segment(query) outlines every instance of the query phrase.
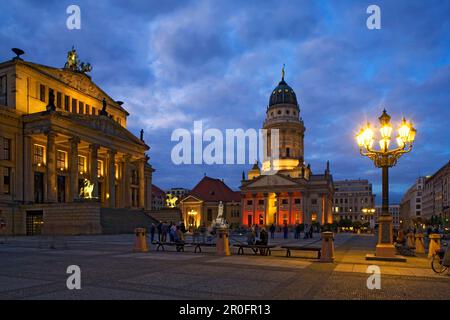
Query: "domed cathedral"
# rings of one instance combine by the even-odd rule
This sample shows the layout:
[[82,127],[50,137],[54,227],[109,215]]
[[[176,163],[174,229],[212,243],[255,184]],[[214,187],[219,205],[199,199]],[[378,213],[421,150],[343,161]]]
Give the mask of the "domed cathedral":
[[257,161],[248,172],[246,176],[243,172],[241,191],[242,224],[246,226],[256,225],[294,225],[300,223],[310,224],[316,222],[321,224],[332,223],[332,204],[334,188],[328,160],[323,174],[313,174],[310,165],[304,162],[304,141],[305,127],[300,114],[300,109],[295,91],[285,82],[285,72],[283,67],[281,80],[271,93],[266,111],[266,117],[263,124],[263,129],[267,130],[263,142],[264,154],[261,167]]

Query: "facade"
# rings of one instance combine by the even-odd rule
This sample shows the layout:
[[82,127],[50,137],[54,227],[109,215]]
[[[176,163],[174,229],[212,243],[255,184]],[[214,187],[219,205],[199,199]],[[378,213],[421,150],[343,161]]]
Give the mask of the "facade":
[[[332,222],[332,202],[334,189],[328,161],[323,174],[313,174],[310,165],[306,165],[304,158],[304,139],[305,127],[300,114],[300,110],[294,90],[284,81],[284,69],[282,78],[277,87],[272,91],[266,111],[266,117],[262,127],[268,131],[264,141],[264,155],[261,166],[257,163],[248,171],[247,176],[243,173],[241,188],[241,203],[242,215],[241,224],[245,226],[257,225],[278,225],[317,222],[323,224]],[[275,147],[278,132],[278,148],[272,148],[272,144]]]
[[169,194],[173,196],[174,197],[178,197],[176,198],[181,199],[190,193],[190,190],[185,188],[175,187],[176,188],[172,188],[166,191],[166,194]]
[[153,183],[152,188],[152,204],[151,209],[154,210],[158,210],[162,209],[166,207],[166,193],[161,189],[155,185]]
[[229,188],[222,180],[212,178],[205,176],[192,190],[191,192],[180,201],[180,208],[183,220],[188,229],[198,228],[203,225],[209,227],[216,218],[218,214],[218,208],[221,201],[224,206],[224,217],[230,226],[238,226],[240,223],[241,200],[240,193]]
[[[400,205],[398,204],[391,204],[393,205],[389,205],[389,212],[392,217],[393,221],[392,219],[393,226],[395,229],[399,229],[399,228],[402,223],[402,219],[400,215]],[[378,205],[374,208],[376,209],[375,220],[375,224],[378,224],[378,218],[382,211],[382,205]]]
[[335,190],[334,194],[333,217],[334,221],[338,221],[342,219],[348,219],[353,221],[368,222],[373,218],[373,212],[375,208],[375,196],[372,192],[372,184],[367,180],[341,180],[337,181],[334,181]]
[[402,222],[403,226],[413,226],[415,221],[422,219],[423,201],[424,184],[426,179],[425,177],[419,177],[411,187],[407,191],[403,197],[400,203],[400,215]]
[[431,176],[427,177],[425,181],[423,199],[423,205],[422,214],[423,218],[428,220],[434,216],[442,218],[444,223],[448,225],[450,217],[450,161]]
[[19,56],[0,64],[1,95],[0,100],[0,171],[2,175],[0,179],[0,219],[6,222],[8,234],[33,234],[54,232],[67,233],[101,233],[100,218],[102,208],[149,209],[151,205],[151,183],[153,170],[145,153],[150,149],[141,138],[136,137],[126,129],[127,112],[120,102],[114,100],[98,87],[86,73],[89,69],[83,64],[79,64],[76,50],[69,51],[67,63],[64,68],[49,67],[22,60]]

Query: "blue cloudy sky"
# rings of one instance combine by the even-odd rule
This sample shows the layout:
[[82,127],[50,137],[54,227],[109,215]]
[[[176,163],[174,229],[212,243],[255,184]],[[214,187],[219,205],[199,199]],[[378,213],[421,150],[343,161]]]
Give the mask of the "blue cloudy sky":
[[[297,93],[303,119],[307,128],[305,139],[305,160],[311,163],[313,172],[322,173],[328,159],[335,179],[367,178],[374,183],[375,191],[380,192],[380,173],[368,160],[359,156],[353,137],[359,125],[367,119],[376,119],[385,106],[396,121],[405,116],[413,120],[419,132],[413,152],[403,157],[391,173],[391,197],[396,202],[417,176],[431,174],[450,159],[449,121],[450,117],[450,1],[317,1],[186,1],[118,1],[37,1],[13,0],[0,3],[0,61],[12,58],[11,47],[19,47],[26,51],[25,60],[63,67],[67,51],[75,45],[82,61],[93,64],[92,79],[115,99],[124,101],[131,115],[128,120],[129,129],[136,134],[143,127],[151,147],[150,158],[155,169],[154,182],[165,189],[174,186],[193,187],[204,174],[224,179],[232,188],[238,188],[242,170],[247,170],[249,166],[227,165],[172,165],[169,152],[175,143],[170,141],[171,132],[177,128],[193,129],[193,121],[202,120],[207,128],[261,128],[270,93],[280,79],[280,67],[286,63],[286,80]],[[366,9],[372,3],[381,7],[382,30],[368,30],[366,26]],[[66,25],[66,7],[75,3],[81,7],[81,30],[67,30]]]

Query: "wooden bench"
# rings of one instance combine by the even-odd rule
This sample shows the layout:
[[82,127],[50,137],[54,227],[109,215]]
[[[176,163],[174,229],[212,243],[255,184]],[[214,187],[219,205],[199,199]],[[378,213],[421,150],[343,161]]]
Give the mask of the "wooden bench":
[[285,245],[287,246],[281,246],[281,248],[286,249],[286,257],[290,257],[291,255],[291,251],[295,250],[300,251],[314,251],[318,253],[318,259],[322,258],[321,257],[321,248],[315,247],[302,246],[298,246],[290,245],[292,246]]
[[237,244],[233,244],[234,247],[238,247],[238,255],[243,255],[244,253],[244,248],[251,248],[255,255],[256,254],[260,253],[260,255],[266,256],[271,255],[271,248],[275,248],[277,246],[275,245],[261,245]]
[[154,241],[153,244],[157,245],[157,250],[158,252],[161,248],[162,251],[165,251],[165,246],[175,246],[177,252],[184,252],[184,248],[185,244],[184,242],[164,242]]

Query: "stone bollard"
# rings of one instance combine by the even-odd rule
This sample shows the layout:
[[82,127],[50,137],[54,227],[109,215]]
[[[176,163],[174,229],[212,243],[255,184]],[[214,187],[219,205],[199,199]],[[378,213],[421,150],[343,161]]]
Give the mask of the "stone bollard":
[[219,256],[229,256],[231,255],[229,245],[229,239],[228,228],[217,228],[216,230],[217,234],[216,249],[216,254]]
[[415,253],[420,253],[424,254],[425,252],[424,239],[424,235],[421,233],[419,233],[415,235]]
[[409,232],[407,235],[407,245],[410,249],[411,248],[415,247],[415,243],[414,234],[413,232]]
[[146,238],[146,229],[144,228],[136,228],[135,231],[135,241],[134,245],[133,252],[148,252],[148,250]]
[[333,262],[334,260],[334,240],[333,236],[334,236],[333,232],[325,231],[327,232],[322,232],[322,244],[320,261],[323,262]]
[[428,257],[432,257],[434,253],[438,250],[440,250],[440,237],[442,237],[438,234],[432,233],[434,234],[430,234],[429,239],[430,237],[429,249],[428,253]]

